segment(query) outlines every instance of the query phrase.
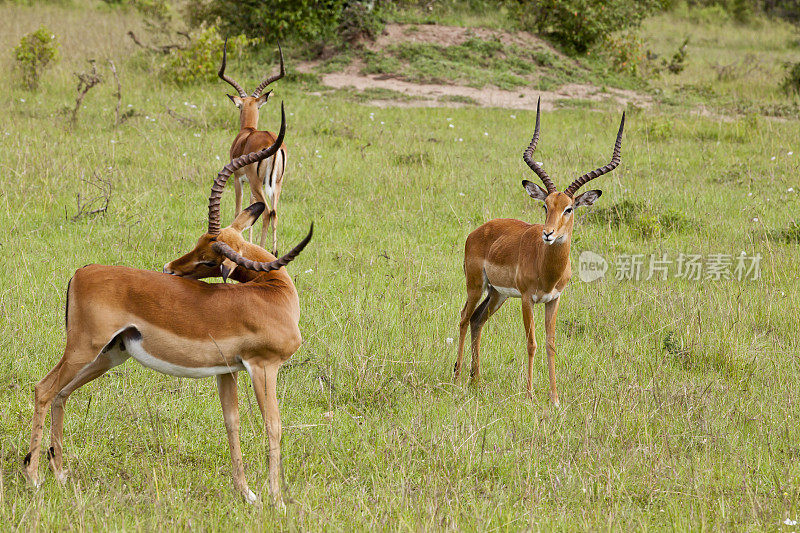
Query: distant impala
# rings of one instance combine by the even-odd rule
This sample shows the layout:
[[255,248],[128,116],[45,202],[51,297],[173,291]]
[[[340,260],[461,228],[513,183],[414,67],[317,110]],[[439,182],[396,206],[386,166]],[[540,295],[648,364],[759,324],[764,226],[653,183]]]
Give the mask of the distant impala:
[[[46,456],[58,482],[67,480],[63,465],[62,442],[65,403],[71,393],[132,357],[147,367],[172,376],[199,378],[216,376],[232,459],[234,485],[248,503],[254,503],[258,497],[248,488],[240,449],[237,374],[242,370],[249,372],[269,438],[269,488],[277,505],[282,505],[279,481],[281,425],[276,393],[278,368],[301,346],[298,293],[284,267],[298,255],[311,239],[311,231],[294,249],[279,259],[242,238],[241,232],[254,223],[265,208],[263,203],[255,203],[239,214],[229,227],[220,228],[220,198],[228,177],[242,166],[255,163],[277,153],[285,134],[285,115],[276,141],[264,150],[242,156],[227,164],[215,179],[209,201],[208,232],[201,236],[192,252],[164,266],[164,273],[116,266],[89,265],[77,271],[68,285],[66,317],[67,342],[62,359],[35,387],[35,407],[29,451],[24,460],[24,475],[34,487],[40,484],[38,469],[40,447],[47,408],[51,405],[51,445]],[[206,284],[198,279],[220,276],[237,280],[238,284]]]
[[[281,192],[287,156],[286,146],[282,144],[274,156],[236,171],[234,180],[235,196],[235,216],[241,212],[243,192],[242,181],[246,179],[249,183],[251,191],[251,201],[264,202],[268,208],[262,219],[262,231],[259,245],[265,247],[268,224],[272,226],[272,253],[277,255],[277,205]],[[218,73],[219,77],[235,88],[239,96],[227,95],[240,111],[240,130],[230,148],[230,159],[266,148],[274,142],[276,137],[271,131],[258,131],[259,108],[267,102],[271,92],[260,94],[269,85],[285,76],[285,71],[283,55],[279,43],[280,68],[278,74],[264,78],[250,97],[238,83],[225,74],[227,40],[224,47],[222,64]]]
[[[615,169],[620,162],[621,145],[625,118],[623,114],[610,163],[578,178],[563,192],[559,191],[542,167],[531,158],[539,139],[540,117],[539,101],[533,138],[523,155],[524,160],[543,182],[547,190],[527,180],[522,181],[522,185],[531,197],[544,203],[545,224],[532,224],[512,219],[497,219],[489,221],[472,232],[466,239],[464,266],[467,289],[467,299],[461,312],[458,353],[454,369],[454,379],[458,380],[461,370],[465,338],[468,326],[471,331],[472,358],[471,377],[476,383],[479,379],[480,368],[479,347],[482,327],[509,297],[521,298],[523,322],[527,341],[528,365],[526,393],[531,398],[534,354],[537,348],[533,316],[533,304],[545,303],[545,326],[551,401],[557,406],[559,402],[555,378],[555,324],[560,296],[570,280],[571,270],[569,255],[574,219],[574,208],[592,205],[601,195],[601,190],[588,191],[575,198],[574,194],[585,183]],[[482,295],[487,291],[487,297],[478,305]]]

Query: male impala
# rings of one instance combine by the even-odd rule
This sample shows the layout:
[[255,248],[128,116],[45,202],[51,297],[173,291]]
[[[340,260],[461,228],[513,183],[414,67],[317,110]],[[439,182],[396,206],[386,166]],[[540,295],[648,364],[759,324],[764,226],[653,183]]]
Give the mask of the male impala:
[[[545,327],[551,402],[559,404],[555,378],[555,322],[560,296],[572,276],[569,255],[574,219],[573,210],[579,207],[592,205],[601,195],[601,190],[590,190],[574,198],[575,192],[587,182],[615,169],[620,161],[621,144],[625,117],[623,113],[610,164],[578,177],[563,193],[559,191],[542,167],[531,158],[539,139],[540,110],[538,102],[535,130],[531,143],[522,156],[524,160],[541,179],[547,190],[525,179],[522,184],[531,197],[544,203],[545,224],[532,224],[512,219],[497,219],[489,221],[472,232],[466,240],[464,266],[467,289],[467,299],[461,313],[458,352],[453,375],[457,381],[461,370],[465,336],[469,325],[471,333],[472,358],[471,377],[476,383],[479,379],[479,347],[482,327],[509,297],[521,298],[523,323],[527,339],[528,367],[526,393],[531,398],[534,354],[537,349],[533,317],[533,304],[545,303]],[[483,293],[488,290],[486,298],[478,305]]]
[[[281,192],[287,156],[286,145],[281,145],[280,150],[272,157],[237,170],[234,175],[235,199],[235,216],[241,212],[243,191],[242,182],[246,179],[249,183],[251,191],[251,201],[267,202],[268,209],[263,217],[260,246],[265,247],[268,224],[272,226],[272,253],[277,255],[277,230],[278,220],[276,208]],[[267,102],[272,91],[262,94],[264,88],[285,76],[283,55],[279,43],[280,67],[278,74],[264,78],[249,97],[238,83],[225,74],[227,40],[224,47],[222,64],[218,74],[220,78],[230,84],[237,92],[239,96],[227,95],[240,111],[240,130],[230,147],[230,158],[234,159],[248,153],[259,151],[275,142],[276,135],[270,131],[258,131],[259,108]]]
[[[298,294],[284,266],[296,257],[311,239],[311,232],[290,252],[278,260],[260,247],[245,242],[240,233],[255,222],[264,209],[264,203],[255,203],[238,215],[229,227],[220,229],[220,199],[227,177],[243,166],[268,158],[278,150],[285,133],[285,117],[277,141],[265,150],[240,157],[225,166],[215,180],[209,200],[208,232],[202,236],[192,251],[164,267],[164,273],[116,266],[89,265],[77,271],[68,285],[66,317],[67,342],[62,359],[35,387],[35,410],[29,451],[24,460],[24,474],[31,484],[39,486],[38,463],[46,410],[51,403],[51,445],[46,456],[58,482],[66,481],[63,465],[62,442],[65,402],[72,392],[132,357],[145,366],[169,375],[198,378],[216,376],[232,459],[234,486],[250,504],[257,500],[245,479],[239,439],[239,415],[237,397],[237,373],[244,369],[250,374],[269,438],[269,488],[277,505],[282,505],[279,481],[281,425],[276,394],[277,369],[301,346]],[[238,284],[207,284],[199,279],[220,276],[237,280]]]

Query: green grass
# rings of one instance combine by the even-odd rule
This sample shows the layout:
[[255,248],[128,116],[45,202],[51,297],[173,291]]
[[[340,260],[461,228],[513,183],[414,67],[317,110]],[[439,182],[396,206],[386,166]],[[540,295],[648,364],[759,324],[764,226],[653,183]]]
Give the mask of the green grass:
[[682,106],[687,104],[704,105],[728,114],[760,114],[791,117],[797,117],[800,110],[800,97],[787,98],[781,86],[786,74],[786,63],[800,61],[800,50],[797,46],[797,30],[788,23],[755,17],[752,24],[743,25],[719,16],[709,17],[708,10],[687,9],[681,6],[677,11],[653,17],[645,21],[640,33],[647,48],[667,59],[675,52],[685,39],[689,38],[686,68],[679,74],[664,74],[650,82],[651,86],[666,101]]
[[[519,186],[522,178],[533,179],[519,157],[531,134],[535,113],[497,109],[373,108],[349,101],[347,95],[310,96],[299,82],[278,83],[274,99],[262,109],[261,127],[277,128],[279,99],[287,102],[289,163],[281,203],[280,249],[298,242],[314,219],[315,239],[289,269],[300,292],[303,346],[279,377],[285,476],[294,502],[285,514],[241,503],[232,488],[224,428],[213,380],[172,379],[129,362],[75,393],[67,407],[64,454],[71,481],[62,489],[48,474],[39,492],[24,487],[19,465],[27,450],[34,385],[62,356],[64,293],[72,272],[91,261],[156,269],[189,249],[206,226],[208,186],[224,162],[238,120],[221,83],[178,88],[154,80],[147,59],[135,55],[114,12],[78,6],[0,7],[0,51],[43,22],[61,28],[63,62],[47,74],[38,94],[21,90],[11,74],[0,79],[0,248],[4,256],[0,296],[0,523],[22,530],[253,530],[274,529],[335,530],[792,530],[781,523],[800,514],[798,307],[798,242],[774,234],[796,226],[800,213],[797,191],[800,121],[747,117],[731,124],[662,105],[629,112],[621,167],[591,183],[605,192],[593,211],[579,213],[573,247],[574,280],[562,298],[557,328],[559,411],[548,406],[541,305],[536,313],[538,344],[532,403],[523,396],[525,349],[518,302],[508,301],[483,331],[482,387],[451,383],[458,315],[464,299],[463,244],[469,231],[496,216],[542,221],[542,211]],[[756,281],[625,281],[579,282],[576,259],[586,249],[612,260],[623,254],[763,254],[763,277]],[[544,113],[538,156],[558,185],[607,161],[619,118],[618,110],[576,108]],[[123,107],[137,112],[117,130],[113,126],[114,91],[108,82],[89,93],[74,130],[57,111],[75,101],[73,73],[90,57],[116,59],[123,83]],[[250,485],[257,491],[266,479],[266,443],[247,376],[240,379],[243,448]],[[657,218],[680,212],[685,228],[640,234],[634,217],[616,225],[594,221],[622,204]],[[77,194],[92,194],[88,180],[96,173],[113,181],[108,213],[74,221]],[[235,66],[243,84],[256,82],[263,69]],[[197,123],[188,127],[165,112],[168,106]],[[223,214],[233,212],[232,190],[224,194]],[[1,54],[0,67],[11,73],[9,54]]]
[[[456,84],[479,88],[492,85],[501,89],[512,90],[518,87],[535,87],[546,91],[568,83],[580,83],[598,79],[620,86],[620,76],[607,76],[606,73],[560,55],[547,47],[531,48],[502,43],[499,39],[485,39],[471,37],[461,44],[445,46],[440,44],[406,42],[390,45],[379,51],[361,50],[361,56],[364,61],[363,74],[388,74],[410,82],[444,84]],[[629,86],[633,80],[625,80]]]

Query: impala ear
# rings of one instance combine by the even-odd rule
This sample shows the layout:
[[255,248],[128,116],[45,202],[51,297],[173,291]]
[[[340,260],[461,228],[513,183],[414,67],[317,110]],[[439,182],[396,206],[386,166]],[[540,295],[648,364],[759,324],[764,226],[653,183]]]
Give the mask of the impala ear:
[[544,202],[548,194],[542,187],[532,182],[527,180],[523,180],[522,183],[523,186],[527,192],[533,199],[542,201]]
[[231,101],[237,106],[237,108],[241,109],[243,102],[242,98],[238,96],[234,96],[229,94],[226,94]]
[[271,95],[272,91],[271,90],[262,95],[256,100],[257,106],[259,108],[265,104],[268,100]]
[[241,212],[232,223],[230,227],[240,232],[244,231],[252,226],[265,210],[265,204],[262,202],[258,202],[253,204]]
[[602,190],[591,190],[583,193],[577,197],[574,201],[574,207],[576,208],[584,206],[591,206],[602,194]]
[[237,265],[231,260],[226,258],[221,264],[220,266],[223,282],[226,283],[231,273],[233,272]]

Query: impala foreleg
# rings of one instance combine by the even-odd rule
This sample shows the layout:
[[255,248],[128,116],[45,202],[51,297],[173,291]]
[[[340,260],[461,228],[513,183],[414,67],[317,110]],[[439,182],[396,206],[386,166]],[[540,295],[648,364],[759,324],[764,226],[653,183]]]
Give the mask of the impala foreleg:
[[251,376],[256,398],[261,410],[269,441],[269,490],[275,505],[280,509],[286,509],[281,493],[280,476],[281,463],[280,444],[282,431],[280,415],[277,398],[277,377],[280,364],[258,362],[253,364],[247,364],[246,367]]
[[527,349],[527,360],[528,358],[526,389],[526,395],[530,400],[532,397],[532,387],[534,359],[537,347],[535,335],[535,324],[532,301],[530,297],[523,296],[522,301],[522,308],[523,326],[525,330]]
[[487,320],[500,308],[507,297],[500,294],[497,290],[490,286],[488,292],[487,296],[484,300],[473,313],[470,319],[471,343],[472,352],[471,379],[477,385],[480,381],[480,363],[479,348],[482,329]]
[[245,475],[240,443],[240,423],[237,384],[238,373],[217,375],[218,390],[231,454],[233,483],[235,488],[242,496],[247,503],[254,504],[257,500],[257,496],[249,489]]
[[555,344],[555,329],[556,319],[559,303],[559,297],[545,304],[546,349],[548,361],[548,369],[550,389],[550,398],[552,403],[557,407],[559,406],[559,401],[556,384],[555,367],[555,359],[556,355]]

